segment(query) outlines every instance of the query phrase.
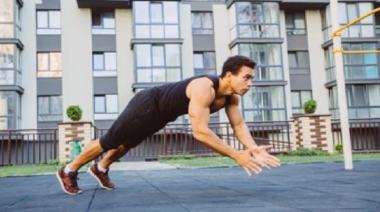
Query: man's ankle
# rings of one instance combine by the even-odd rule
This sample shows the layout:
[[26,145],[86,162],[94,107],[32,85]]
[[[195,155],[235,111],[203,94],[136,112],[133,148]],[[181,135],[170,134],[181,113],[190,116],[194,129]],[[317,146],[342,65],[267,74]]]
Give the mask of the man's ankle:
[[74,170],[71,169],[70,164],[67,164],[66,166],[65,164],[64,171],[66,174],[69,174],[69,172],[73,172]]

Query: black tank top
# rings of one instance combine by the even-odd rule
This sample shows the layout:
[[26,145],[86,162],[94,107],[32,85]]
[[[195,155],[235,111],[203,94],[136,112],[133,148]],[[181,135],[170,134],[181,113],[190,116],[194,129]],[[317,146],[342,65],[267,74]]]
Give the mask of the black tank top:
[[[215,95],[219,87],[219,76],[209,75],[200,75],[196,76],[177,82],[173,83],[169,83],[164,85],[153,88],[154,93],[158,109],[160,113],[160,117],[161,117],[167,121],[173,121],[177,119],[180,115],[188,114],[188,108],[190,100],[186,95],[186,89],[189,83],[196,78],[207,77],[214,83]],[[231,100],[231,96],[226,96],[226,100],[223,108],[230,104]],[[211,114],[217,111],[210,111]]]

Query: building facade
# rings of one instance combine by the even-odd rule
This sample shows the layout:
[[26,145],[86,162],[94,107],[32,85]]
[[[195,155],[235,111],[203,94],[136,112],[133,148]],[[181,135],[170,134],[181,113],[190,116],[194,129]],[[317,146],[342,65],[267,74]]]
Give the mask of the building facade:
[[[297,0],[268,0],[160,1],[55,0],[0,0],[0,129],[20,129],[57,128],[57,123],[68,120],[66,110],[69,105],[79,105],[83,110],[82,121],[91,121],[99,128],[108,129],[132,97],[140,90],[165,83],[176,81],[200,74],[220,74],[224,61],[230,56],[238,54],[248,56],[257,62],[253,88],[241,100],[242,113],[246,121],[284,121],[302,113],[302,104],[313,97],[318,103],[317,114],[331,114],[333,118],[339,118],[332,39],[331,12],[328,0],[308,0],[302,3]],[[344,67],[349,118],[380,118],[380,95],[379,58],[378,54],[353,54],[344,56]],[[342,43],[345,50],[379,50],[380,14],[375,14],[343,31]],[[344,25],[380,6],[380,0],[339,1],[339,23]],[[212,115],[212,122],[227,121],[226,115],[221,111]],[[189,123],[188,116],[178,118],[177,123]]]

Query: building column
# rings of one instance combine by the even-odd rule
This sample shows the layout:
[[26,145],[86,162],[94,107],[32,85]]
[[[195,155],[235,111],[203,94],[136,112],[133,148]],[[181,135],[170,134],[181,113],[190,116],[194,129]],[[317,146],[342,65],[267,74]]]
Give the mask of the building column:
[[319,10],[308,10],[305,12],[306,20],[309,52],[310,64],[310,73],[312,84],[312,95],[313,99],[317,101],[317,108],[315,112],[317,114],[330,114],[329,109],[329,103],[328,92],[324,85],[326,82],[326,75],[324,57],[324,51],[321,46],[323,42],[323,33],[321,32],[322,28],[321,17]]
[[134,61],[134,57],[133,50],[129,49],[131,39],[133,38],[133,23],[132,10],[122,9],[115,9],[116,33],[117,69],[118,93],[119,115],[124,109],[130,100],[135,94],[132,90],[132,85],[134,82],[135,76]]
[[94,109],[93,102],[93,90],[92,55],[92,42],[91,19],[91,9],[79,9],[76,0],[61,0],[61,20],[62,28],[61,32],[62,46],[62,91],[63,121],[70,121],[66,114],[66,109],[71,105],[78,105],[82,108],[83,112],[82,120],[93,122],[93,114]]
[[25,45],[24,49],[21,53],[22,59],[21,68],[22,82],[21,84],[24,89],[24,93],[21,97],[21,121],[20,125],[19,125],[21,129],[36,129],[37,127],[37,70],[37,54],[36,56],[37,49],[36,26],[36,4],[41,4],[43,0],[29,0],[27,1],[23,1],[24,3],[22,10],[20,14],[20,20],[22,29],[20,33],[20,40]]

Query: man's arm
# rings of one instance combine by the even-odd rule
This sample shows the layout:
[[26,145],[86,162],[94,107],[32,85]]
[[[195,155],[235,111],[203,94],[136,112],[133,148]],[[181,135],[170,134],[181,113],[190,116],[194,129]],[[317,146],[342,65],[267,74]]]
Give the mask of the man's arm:
[[236,95],[232,95],[231,98],[231,102],[229,106],[225,110],[230,121],[232,127],[240,143],[242,143],[246,148],[250,148],[255,147],[257,146],[254,140],[251,135],[249,130],[241,114],[239,107],[239,99]]
[[263,163],[251,157],[251,153],[257,149],[247,149],[246,151],[240,152],[234,149],[228,145],[218,138],[212,130],[210,130],[208,126],[210,117],[210,111],[209,107],[212,103],[215,95],[211,82],[203,81],[197,81],[189,84],[188,91],[188,96],[190,97],[189,110],[189,116],[191,121],[193,132],[194,137],[198,140],[203,143],[207,146],[223,155],[230,157],[236,161],[246,172],[250,177],[251,175],[249,169],[257,174],[263,170],[255,164],[265,165]]

